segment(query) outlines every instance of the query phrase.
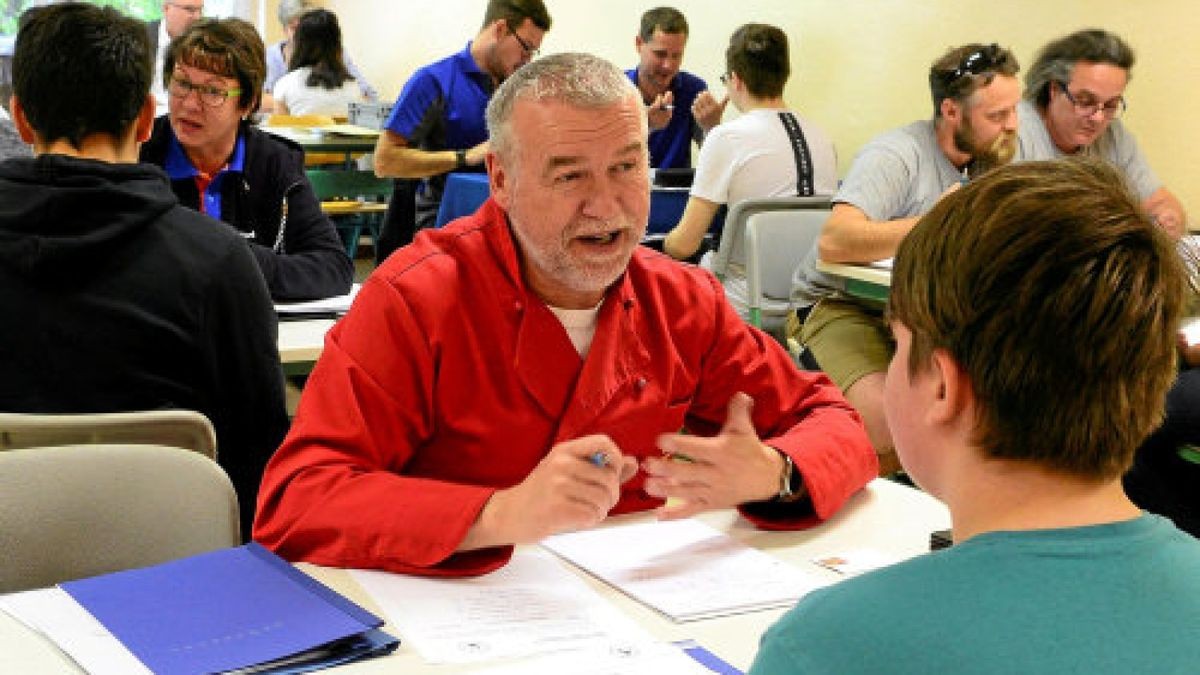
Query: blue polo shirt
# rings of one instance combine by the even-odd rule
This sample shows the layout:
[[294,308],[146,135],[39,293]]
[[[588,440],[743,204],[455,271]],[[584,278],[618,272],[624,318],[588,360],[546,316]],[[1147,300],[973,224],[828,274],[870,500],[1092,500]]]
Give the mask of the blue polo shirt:
[[[650,133],[648,142],[652,168],[687,168],[691,166],[691,142],[699,137],[699,129],[691,112],[692,105],[700,92],[707,90],[707,84],[700,78],[684,71],[679,71],[670,86],[674,107],[670,121],[666,127]],[[627,75],[636,87],[638,81],[638,69],[626,70]]]
[[245,141],[242,135],[238,135],[231,160],[206,183],[200,172],[191,162],[169,126],[170,136],[164,164],[164,169],[170,179],[177,180],[192,178],[201,187],[200,202],[202,212],[218,220],[221,219],[222,210],[221,191],[226,175],[232,172],[243,173],[245,156]]
[[[411,147],[431,151],[471,148],[488,139],[485,117],[486,107],[493,92],[491,76],[480,70],[469,52],[472,44],[468,42],[462,51],[416,70],[405,85],[383,127],[405,138]],[[423,180],[417,200],[418,224],[424,226],[432,225],[445,183],[445,175],[437,175]],[[483,167],[471,167],[470,171],[479,172]]]

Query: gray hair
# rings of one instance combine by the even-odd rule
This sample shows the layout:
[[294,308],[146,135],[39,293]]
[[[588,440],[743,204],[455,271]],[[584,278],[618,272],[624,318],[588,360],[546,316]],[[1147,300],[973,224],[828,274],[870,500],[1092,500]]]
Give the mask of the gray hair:
[[614,105],[637,93],[630,79],[616,66],[603,58],[583,53],[560,53],[535,60],[520,68],[500,86],[487,106],[486,118],[492,152],[508,158],[514,146],[509,123],[516,102],[523,99],[536,100],[553,100],[584,108],[602,108]]
[[1136,59],[1133,50],[1116,34],[1100,29],[1084,29],[1068,35],[1051,42],[1042,48],[1026,75],[1025,81],[1024,98],[1035,103],[1041,109],[1049,103],[1049,90],[1054,82],[1066,83],[1070,81],[1075,65],[1079,62],[1109,64],[1124,69],[1128,76]]
[[277,13],[280,23],[285,27],[293,20],[297,19],[315,6],[312,0],[280,0]]

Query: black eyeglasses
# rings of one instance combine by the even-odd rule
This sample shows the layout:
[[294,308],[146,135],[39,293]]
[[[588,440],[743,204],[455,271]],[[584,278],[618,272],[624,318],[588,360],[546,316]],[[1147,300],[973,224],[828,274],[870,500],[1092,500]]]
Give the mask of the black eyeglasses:
[[183,78],[172,76],[168,83],[168,93],[172,96],[179,99],[186,99],[193,91],[197,92],[200,100],[206,105],[213,108],[220,107],[225,101],[242,93],[242,88],[223,89],[216,87],[193,83]]
[[540,54],[540,49],[534,48],[531,44],[527,43],[511,25],[507,25],[511,34],[519,44],[523,50],[530,59],[536,58]]
[[945,78],[948,83],[954,82],[967,75],[977,75],[995,69],[1007,61],[1007,56],[998,44],[994,43],[970,53],[964,57],[955,70],[947,74]]
[[[1076,95],[1072,95],[1065,82],[1057,81],[1056,83],[1073,107],[1076,113],[1081,117],[1086,118],[1094,116],[1097,111],[1102,111],[1104,117],[1110,119],[1119,117],[1125,112],[1127,105],[1122,95],[1103,103],[1091,100],[1080,100]],[[1081,96],[1090,99],[1090,94],[1085,94]]]

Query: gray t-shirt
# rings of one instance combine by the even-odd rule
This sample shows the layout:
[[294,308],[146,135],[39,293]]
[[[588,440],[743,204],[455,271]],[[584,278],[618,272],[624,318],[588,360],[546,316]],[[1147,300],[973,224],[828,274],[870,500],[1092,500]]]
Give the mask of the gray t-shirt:
[[[1135,138],[1117,119],[1111,122],[1106,130],[1091,144],[1083,148],[1077,154],[1100,158],[1112,165],[1123,173],[1131,190],[1143,201],[1164,185],[1154,173],[1138,147]],[[1019,145],[1015,161],[1053,160],[1067,156],[1054,143],[1042,118],[1033,102],[1023,99],[1019,105]]]
[[32,151],[29,145],[24,143],[17,132],[13,123],[5,117],[0,118],[0,160],[6,159],[12,157],[28,157],[32,156]]
[[[860,150],[834,198],[834,203],[846,203],[861,209],[871,220],[884,221],[922,215],[931,209],[946,190],[960,179],[961,174],[949,161],[937,142],[933,120],[924,120],[878,135]],[[797,306],[807,306],[843,288],[842,281],[817,271],[817,251],[815,245],[799,266],[793,278],[792,299]]]

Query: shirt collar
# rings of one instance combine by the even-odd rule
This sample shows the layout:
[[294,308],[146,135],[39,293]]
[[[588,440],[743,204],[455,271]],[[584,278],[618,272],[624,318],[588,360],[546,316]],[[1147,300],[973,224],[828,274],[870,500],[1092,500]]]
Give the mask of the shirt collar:
[[[168,124],[169,136],[167,152],[164,164],[164,169],[169,177],[173,180],[195,177],[199,172],[187,156]],[[239,132],[231,160],[221,172],[230,171],[243,172],[245,156],[245,135]]]

